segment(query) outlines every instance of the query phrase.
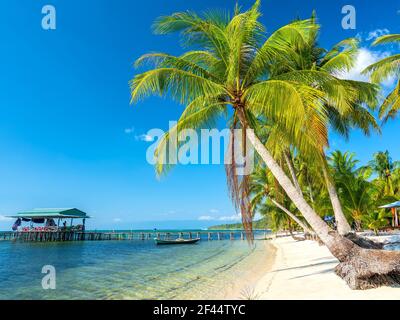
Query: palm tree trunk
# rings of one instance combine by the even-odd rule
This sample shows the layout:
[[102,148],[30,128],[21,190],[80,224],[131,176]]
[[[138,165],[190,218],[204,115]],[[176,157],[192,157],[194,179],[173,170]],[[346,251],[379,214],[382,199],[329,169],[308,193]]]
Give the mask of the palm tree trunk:
[[329,176],[326,168],[324,166],[323,168],[323,172],[327,187],[331,202],[334,213],[337,226],[338,233],[343,236],[348,235],[351,231],[351,227],[348,222],[343,212],[342,208],[336,189]]
[[[336,274],[343,278],[351,289],[367,289],[385,285],[400,284],[400,252],[396,251],[374,250],[362,248],[350,240],[332,231],[328,226],[316,213],[299,193],[284,171],[277,163],[270,153],[255,134],[252,129],[246,131],[248,137],[253,146],[292,201],[300,211],[304,217],[333,255],[339,260],[339,264],[335,269]],[[241,121],[245,121],[245,118],[239,114]]]
[[308,174],[307,173],[307,177],[306,180],[307,178],[308,189],[310,200],[312,204],[313,209],[314,207],[314,203],[315,203],[314,199],[313,192],[311,184],[309,180]]
[[284,158],[287,165],[292,178],[292,180],[299,194],[303,194],[294,169],[293,164],[291,158],[290,151],[285,151],[284,154]]
[[[332,231],[329,227],[318,215],[311,207],[304,198],[298,191],[284,171],[278,164],[270,153],[255,134],[253,130],[247,130],[247,136],[250,142],[263,160],[288,196],[300,211],[304,217],[323,242],[329,247],[330,245],[334,243],[334,237],[329,233]],[[243,117],[238,112],[239,118]],[[245,121],[244,117],[241,121]]]
[[313,232],[300,220],[291,212],[283,206],[276,201],[270,197],[269,198],[274,205],[284,212],[301,227],[304,231],[304,232],[312,234]]

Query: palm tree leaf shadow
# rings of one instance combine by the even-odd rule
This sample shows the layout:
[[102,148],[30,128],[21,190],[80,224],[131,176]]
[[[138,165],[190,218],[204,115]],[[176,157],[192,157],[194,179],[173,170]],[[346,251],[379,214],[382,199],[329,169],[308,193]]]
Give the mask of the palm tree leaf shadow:
[[333,258],[330,259],[330,260],[317,263],[312,264],[308,264],[294,267],[284,268],[277,269],[272,272],[280,272],[284,271],[300,269],[304,269],[318,266],[322,265],[337,264],[337,260]]

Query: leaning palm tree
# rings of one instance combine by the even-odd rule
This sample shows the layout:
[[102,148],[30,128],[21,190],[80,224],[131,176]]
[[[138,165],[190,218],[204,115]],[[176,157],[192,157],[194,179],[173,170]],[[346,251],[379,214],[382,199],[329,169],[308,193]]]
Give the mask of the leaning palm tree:
[[[318,46],[317,42],[319,29],[316,23],[316,15],[314,12],[310,20],[315,26],[306,41],[298,48],[292,49],[291,76],[295,75],[297,81],[302,81],[308,85],[310,78],[303,75],[311,75],[312,80],[316,74],[315,70],[333,75],[338,75],[354,66],[355,61],[358,51],[358,40],[351,38],[341,41],[328,51]],[[363,85],[362,89],[358,91],[359,97],[351,108],[344,112],[335,106],[335,101],[331,99],[324,106],[327,112],[327,127],[309,120],[309,127],[302,130],[313,132],[314,125],[318,127],[323,136],[327,137],[329,128],[348,139],[351,128],[360,128],[367,136],[374,130],[379,131],[379,127],[371,113],[364,105],[375,106],[377,102],[376,97],[377,88],[371,85],[352,82],[358,86]],[[325,154],[321,156],[319,150],[324,147],[315,143],[319,140],[309,139],[303,135],[294,145],[302,147],[300,151],[303,157],[308,155],[308,163],[314,163],[320,159],[324,161],[319,164],[319,172],[322,171],[337,224],[338,232],[342,235],[356,237],[354,234],[350,234],[351,228],[344,214],[334,185],[327,169]],[[280,158],[284,160],[297,191],[302,195],[302,191],[293,163],[291,147],[297,136],[291,136],[286,132],[281,132],[282,128],[272,125],[269,133],[272,143],[267,145],[268,149],[272,151],[275,158]],[[279,67],[277,75],[287,77],[287,70]],[[319,82],[313,80],[312,86],[322,90],[326,90]],[[295,71],[302,71],[297,75]],[[279,145],[275,142],[279,140]]]
[[220,115],[231,116],[229,122],[241,127],[246,132],[246,137],[282,188],[310,226],[340,262],[336,269],[337,274],[344,278],[352,288],[365,288],[395,281],[400,268],[400,253],[364,249],[333,231],[307,202],[269,150],[257,135],[258,117],[263,117],[293,138],[293,144],[308,136],[313,137],[319,147],[319,156],[323,156],[323,147],[328,144],[324,129],[327,121],[327,105],[332,105],[339,114],[345,114],[360,99],[360,89],[365,88],[364,84],[342,81],[322,69],[309,72],[296,71],[292,68],[294,56],[293,51],[309,41],[316,28],[315,23],[309,20],[295,21],[279,29],[267,38],[264,37],[264,27],[260,24],[259,0],[250,10],[242,12],[237,8],[232,18],[225,14],[207,13],[203,17],[191,12],[183,12],[160,18],[155,24],[155,32],[161,34],[180,32],[185,45],[195,49],[177,57],[163,53],[148,54],[138,60],[137,66],[152,62],[154,67],[134,77],[130,83],[132,104],[150,95],[168,96],[186,106],[177,125],[168,132],[159,143],[155,156],[157,161],[156,168],[159,174],[169,167],[164,162],[165,155],[172,152],[165,147],[178,144],[176,136],[182,134],[186,128],[198,129],[214,123]]
[[252,212],[258,211],[266,216],[269,209],[274,208],[274,212],[281,211],[296,223],[307,233],[312,233],[309,227],[294,214],[290,211],[289,204],[279,185],[276,182],[276,180],[265,166],[259,165],[251,175],[250,189],[249,187],[251,200]]
[[[297,53],[298,57],[295,61],[301,61],[295,64],[296,70],[310,71],[317,70],[325,72],[334,75],[340,75],[343,71],[347,71],[353,67],[358,53],[358,40],[354,38],[346,39],[333,46],[331,50],[328,51],[318,46],[318,32],[312,32],[308,44],[301,48]],[[349,133],[351,129],[356,128],[360,129],[365,135],[369,135],[373,131],[379,131],[379,127],[375,119],[369,111],[364,105],[367,104],[373,107],[376,105],[376,87],[370,86],[364,84],[364,88],[358,91],[360,95],[352,107],[342,113],[335,107],[334,102],[328,101],[325,107],[327,111],[329,128],[345,138],[349,138]],[[344,214],[338,195],[326,164],[325,156],[323,156],[324,163],[320,164],[336,220],[338,232],[342,235],[347,235],[351,232],[351,228]],[[314,11],[311,20],[315,22],[316,15]],[[295,182],[296,186],[300,185]],[[356,84],[361,86],[361,83]]]
[[[367,67],[363,72],[365,74],[370,74],[372,82],[379,83],[392,77],[397,80],[396,86],[384,100],[380,108],[379,117],[385,122],[396,117],[400,110],[400,85],[399,76],[400,54],[395,54],[385,58]],[[373,46],[391,44],[398,44],[400,41],[400,34],[390,34],[379,37],[373,42]]]

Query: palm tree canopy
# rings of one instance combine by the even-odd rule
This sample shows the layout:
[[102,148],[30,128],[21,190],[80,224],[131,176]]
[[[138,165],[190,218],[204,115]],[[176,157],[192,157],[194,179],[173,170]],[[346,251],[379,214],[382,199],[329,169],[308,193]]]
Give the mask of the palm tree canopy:
[[[225,13],[210,12],[200,16],[192,12],[182,12],[159,18],[154,25],[154,31],[158,34],[180,33],[184,47],[193,49],[178,57],[163,53],[146,54],[136,61],[137,67],[150,66],[149,70],[135,76],[130,83],[132,104],[150,95],[168,96],[184,105],[185,109],[176,125],[160,142],[155,155],[158,162],[156,168],[158,175],[170,168],[163,161],[170,138],[186,128],[196,129],[213,126],[219,117],[229,115],[229,106],[233,111],[232,124],[237,116],[238,110],[242,110],[248,119],[261,117],[276,125],[291,138],[292,145],[298,143],[301,149],[301,141],[308,140],[315,150],[321,150],[328,145],[327,132],[329,117],[334,113],[337,119],[351,112],[362,102],[371,102],[376,88],[372,85],[360,82],[340,80],[333,72],[351,68],[356,44],[354,39],[345,40],[323,55],[320,49],[309,46],[315,42],[319,27],[314,18],[294,21],[282,27],[266,37],[263,25],[259,21],[260,16],[259,7],[261,1],[257,1],[248,11],[241,12],[237,7],[232,17]],[[311,51],[314,58],[310,59],[305,53]],[[318,67],[313,61],[318,60]]]
[[373,171],[377,174],[379,178],[376,182],[377,186],[380,186],[381,191],[384,195],[389,196],[394,196],[397,191],[396,186],[396,174],[398,169],[400,169],[400,163],[397,161],[393,161],[388,151],[383,152],[378,152],[373,155],[373,160],[369,161],[369,165]]
[[[365,74],[370,74],[371,80],[376,83],[379,83],[389,78],[394,77],[398,81],[400,68],[400,54],[394,54],[383,59],[367,67],[363,72]],[[381,106],[379,112],[379,117],[385,122],[396,117],[400,109],[400,82],[398,82],[396,86],[390,94],[386,97]],[[392,43],[400,43],[400,34],[391,34],[378,37],[372,45],[384,45]]]

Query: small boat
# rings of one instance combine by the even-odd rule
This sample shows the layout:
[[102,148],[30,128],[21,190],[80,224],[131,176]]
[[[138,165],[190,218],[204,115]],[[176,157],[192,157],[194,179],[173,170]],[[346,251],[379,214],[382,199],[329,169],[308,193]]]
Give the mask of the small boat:
[[164,240],[156,238],[154,239],[157,245],[167,245],[186,244],[194,244],[201,240],[199,239],[201,238],[190,239],[186,239],[180,238],[173,240]]

